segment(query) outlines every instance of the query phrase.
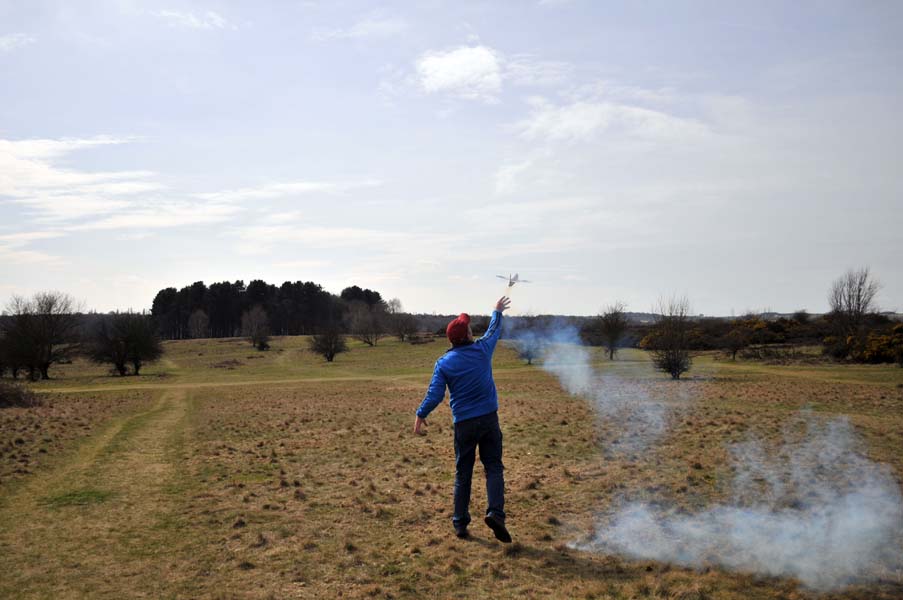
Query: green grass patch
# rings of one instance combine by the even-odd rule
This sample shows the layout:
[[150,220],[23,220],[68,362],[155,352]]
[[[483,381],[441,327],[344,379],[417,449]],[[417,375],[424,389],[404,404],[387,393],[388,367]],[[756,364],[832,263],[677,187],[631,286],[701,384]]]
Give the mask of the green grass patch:
[[69,491],[45,497],[42,499],[41,504],[54,508],[70,506],[83,506],[102,503],[113,496],[113,492],[89,488]]

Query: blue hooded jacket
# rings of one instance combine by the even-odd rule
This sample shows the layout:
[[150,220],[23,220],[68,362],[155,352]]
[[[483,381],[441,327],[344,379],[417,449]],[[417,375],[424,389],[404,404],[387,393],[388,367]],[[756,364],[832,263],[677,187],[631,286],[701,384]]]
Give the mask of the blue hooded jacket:
[[453,347],[437,360],[432,378],[425,397],[417,411],[416,415],[424,419],[443,400],[447,385],[450,397],[449,401],[454,423],[495,412],[498,408],[497,390],[493,379],[491,361],[500,335],[501,313],[494,311],[487,331],[481,338],[470,344]]

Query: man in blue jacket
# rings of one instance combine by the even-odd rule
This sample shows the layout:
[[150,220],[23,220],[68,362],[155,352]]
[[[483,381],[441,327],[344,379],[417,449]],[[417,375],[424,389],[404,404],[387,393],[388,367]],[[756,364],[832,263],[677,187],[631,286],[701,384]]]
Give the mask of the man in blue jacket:
[[456,535],[460,538],[468,537],[467,528],[471,520],[469,508],[473,467],[477,448],[486,473],[488,505],[485,521],[500,541],[510,543],[512,539],[505,526],[503,466],[502,461],[502,436],[497,415],[498,401],[491,365],[493,354],[499,338],[502,314],[510,305],[510,300],[503,296],[497,303],[485,335],[475,342],[470,325],[470,317],[465,312],[448,324],[446,334],[453,347],[437,360],[427,393],[416,413],[414,434],[423,434],[427,416],[444,399],[446,386],[449,390],[449,402],[453,417],[456,464],[453,523]]

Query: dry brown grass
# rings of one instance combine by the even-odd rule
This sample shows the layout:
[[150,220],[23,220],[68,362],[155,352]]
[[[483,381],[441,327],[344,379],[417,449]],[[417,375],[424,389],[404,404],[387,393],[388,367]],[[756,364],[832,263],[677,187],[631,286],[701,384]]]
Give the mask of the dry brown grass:
[[[349,368],[332,381],[316,376],[279,383],[270,370],[257,383],[243,384],[230,373],[227,386],[216,387],[218,368],[207,379],[168,377],[159,391],[124,399],[117,393],[54,395],[49,410],[69,410],[54,418],[51,412],[30,414],[42,429],[94,410],[93,427],[77,449],[47,468],[25,476],[18,488],[5,493],[0,511],[0,573],[0,597],[38,597],[385,598],[426,597],[739,599],[754,598],[898,598],[903,596],[903,577],[818,597],[789,580],[758,577],[709,568],[699,571],[570,549],[592,533],[596,516],[621,496],[665,498],[689,509],[714,502],[725,494],[726,443],[750,434],[776,440],[787,417],[806,405],[821,413],[847,413],[868,444],[870,454],[903,474],[903,391],[870,372],[868,383],[838,375],[834,381],[762,369],[715,372],[702,365],[697,380],[674,383],[633,367],[624,372],[656,396],[677,393],[672,429],[659,446],[636,456],[601,451],[621,433],[595,419],[587,401],[563,394],[556,381],[538,369],[521,369],[509,349],[500,349],[497,374],[504,434],[508,520],[516,544],[503,546],[475,519],[470,541],[454,538],[450,522],[453,473],[452,429],[446,405],[432,417],[427,437],[414,437],[409,431],[439,345],[428,352],[390,344],[367,355],[388,367]],[[472,510],[476,518],[486,506],[477,465]],[[233,358],[216,354],[210,342],[201,349],[206,366]],[[280,360],[276,354],[238,367],[233,373],[249,372],[262,363]],[[33,426],[33,421],[7,421],[1,433]],[[82,387],[87,382],[72,378],[56,385]],[[423,375],[410,375],[417,363]]]
[[106,394],[78,394],[45,396],[39,405],[31,407],[12,407],[0,409],[0,491],[26,476],[36,472],[62,454],[70,450],[81,440],[95,433],[97,429],[116,415],[135,411],[148,403],[151,394],[139,391],[130,391],[125,393]]

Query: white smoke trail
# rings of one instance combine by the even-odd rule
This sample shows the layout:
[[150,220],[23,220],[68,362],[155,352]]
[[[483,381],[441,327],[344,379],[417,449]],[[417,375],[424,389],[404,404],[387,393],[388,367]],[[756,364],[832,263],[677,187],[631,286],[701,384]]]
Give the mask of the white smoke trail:
[[881,572],[900,568],[899,554],[903,523],[903,507],[899,486],[890,471],[859,454],[855,434],[845,418],[837,418],[822,424],[807,414],[804,440],[786,442],[771,456],[756,441],[732,447],[733,465],[737,470],[731,500],[695,514],[680,514],[673,508],[631,502],[606,519],[587,548],[690,566],[717,564],[730,569],[775,576],[793,576],[812,589],[826,591],[859,581],[867,581]]
[[578,330],[573,326],[557,320],[542,326],[509,329],[506,335],[513,338],[515,344],[528,344],[537,347],[542,359],[542,368],[556,377],[564,389],[571,394],[584,396],[592,401],[598,416],[611,425],[613,430],[620,433],[611,441],[607,449],[617,454],[641,452],[655,442],[667,429],[671,413],[685,404],[684,388],[680,388],[676,398],[667,400],[653,391],[652,387],[636,384],[614,374],[597,372],[593,367],[590,350],[581,343]]
[[[845,417],[822,421],[805,412],[786,427],[783,441],[772,453],[758,440],[735,445],[730,449],[734,474],[730,500],[691,515],[677,509],[664,498],[651,502],[622,502],[614,512],[603,518],[592,540],[579,547],[695,567],[711,565],[772,576],[793,576],[814,590],[832,590],[854,582],[867,582],[902,568],[901,554],[903,537],[903,502],[899,484],[888,467],[870,461],[861,450],[855,432]],[[589,398],[600,417],[613,421],[626,439],[621,449],[643,450],[666,433],[672,403],[658,397],[642,384],[594,372],[589,351],[580,345],[574,329],[552,327],[545,335],[544,369],[556,376],[566,391]],[[683,382],[675,389],[687,391]]]

